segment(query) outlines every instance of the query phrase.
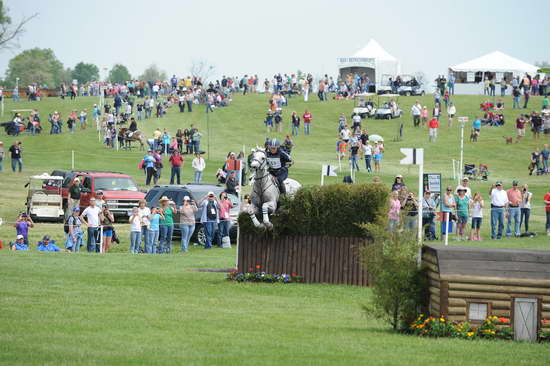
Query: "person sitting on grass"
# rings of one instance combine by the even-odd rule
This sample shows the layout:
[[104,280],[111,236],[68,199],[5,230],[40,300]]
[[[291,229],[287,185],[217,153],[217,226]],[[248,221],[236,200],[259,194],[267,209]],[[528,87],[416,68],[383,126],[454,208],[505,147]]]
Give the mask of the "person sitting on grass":
[[42,241],[39,241],[37,245],[37,249],[38,251],[49,252],[58,252],[62,250],[56,246],[55,241],[50,240],[50,238],[48,235],[44,235]]
[[20,235],[17,235],[15,243],[11,242],[10,243],[10,249],[13,251],[28,251],[29,249],[28,243],[27,245],[23,236],[23,235],[18,234]]

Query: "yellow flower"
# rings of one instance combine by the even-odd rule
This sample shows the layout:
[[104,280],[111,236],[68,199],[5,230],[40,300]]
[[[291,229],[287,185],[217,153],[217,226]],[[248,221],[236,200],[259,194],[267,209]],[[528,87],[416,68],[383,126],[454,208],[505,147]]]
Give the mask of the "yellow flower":
[[468,337],[472,337],[474,334],[474,332],[468,332],[467,335]]
[[445,322],[445,320],[442,316],[439,320],[441,321],[439,322]]

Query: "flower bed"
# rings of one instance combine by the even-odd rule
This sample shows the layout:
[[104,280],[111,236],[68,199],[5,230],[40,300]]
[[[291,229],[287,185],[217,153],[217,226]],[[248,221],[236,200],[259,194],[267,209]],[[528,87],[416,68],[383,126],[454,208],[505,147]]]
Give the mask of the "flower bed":
[[303,277],[298,275],[294,273],[290,274],[269,274],[262,270],[260,265],[256,265],[255,267],[249,267],[249,272],[239,272],[236,270],[231,272],[227,274],[227,280],[230,280],[240,282],[255,282],[278,283],[298,283],[303,281]]
[[513,339],[513,331],[510,325],[510,319],[502,317],[489,316],[484,322],[477,326],[471,324],[467,322],[450,322],[443,317],[424,316],[422,313],[414,322],[410,324],[410,331],[414,334],[421,336],[436,337],[450,337],[466,339],[505,339],[509,340]]

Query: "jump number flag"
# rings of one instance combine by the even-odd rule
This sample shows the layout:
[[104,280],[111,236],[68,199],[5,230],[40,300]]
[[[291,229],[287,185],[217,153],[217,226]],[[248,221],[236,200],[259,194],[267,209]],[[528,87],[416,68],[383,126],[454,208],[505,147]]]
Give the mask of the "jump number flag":
[[405,156],[405,158],[401,159],[400,164],[405,165],[423,165],[423,148],[401,148],[400,150]]
[[324,176],[337,176],[336,169],[336,167],[329,165],[323,165],[322,168],[322,172]]

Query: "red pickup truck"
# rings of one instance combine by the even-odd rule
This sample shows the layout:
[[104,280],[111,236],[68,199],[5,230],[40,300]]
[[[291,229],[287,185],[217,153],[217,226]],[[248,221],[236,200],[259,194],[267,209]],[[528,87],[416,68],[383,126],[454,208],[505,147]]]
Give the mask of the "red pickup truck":
[[54,171],[57,175],[63,174],[65,178],[62,185],[62,192],[64,208],[67,208],[68,190],[75,178],[79,177],[83,190],[81,194],[80,205],[81,209],[87,207],[91,197],[96,197],[96,192],[100,190],[103,192],[103,198],[110,211],[116,216],[128,216],[131,212],[132,208],[138,206],[138,201],[145,198],[145,193],[139,191],[137,186],[131,176],[119,172],[97,171],[70,171],[66,172]]

